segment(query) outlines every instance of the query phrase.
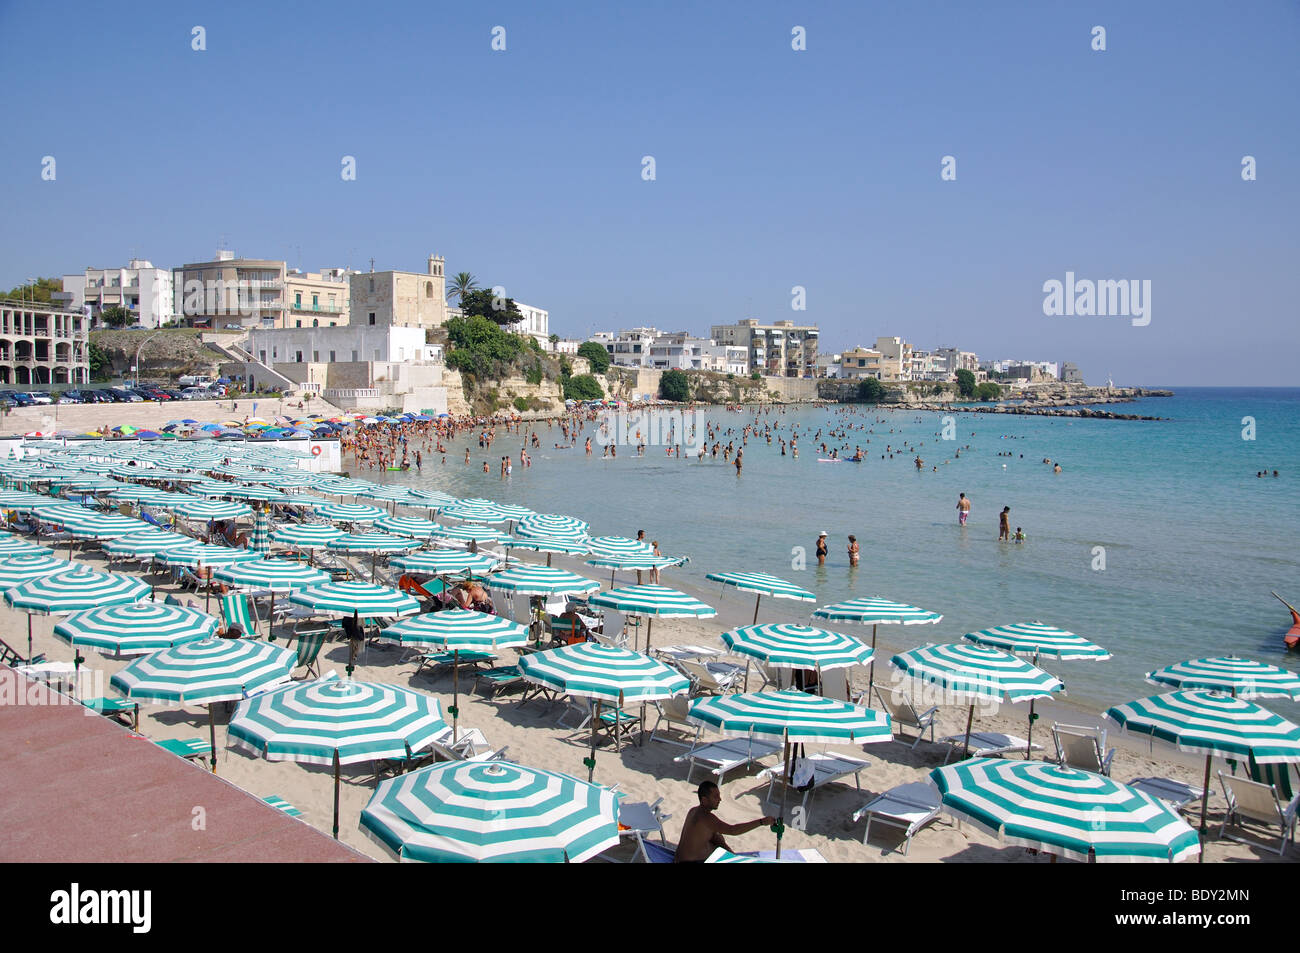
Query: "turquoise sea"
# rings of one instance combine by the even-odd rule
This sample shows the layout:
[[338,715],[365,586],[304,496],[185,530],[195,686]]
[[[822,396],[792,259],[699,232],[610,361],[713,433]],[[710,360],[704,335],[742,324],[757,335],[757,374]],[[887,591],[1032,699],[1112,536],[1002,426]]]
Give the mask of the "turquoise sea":
[[[880,646],[892,650],[959,639],[963,633],[1010,622],[1039,620],[1067,628],[1107,646],[1116,656],[1106,663],[1049,663],[1077,705],[1104,706],[1158,691],[1143,681],[1145,671],[1186,658],[1230,652],[1295,668],[1281,641],[1290,616],[1269,590],[1300,606],[1300,388],[1184,388],[1169,384],[1176,397],[1152,398],[1108,409],[1170,418],[1151,422],[955,414],[956,440],[941,441],[942,414],[860,407],[731,412],[716,406],[702,412],[739,442],[739,430],[758,415],[785,435],[798,426],[800,458],[781,457],[778,443],[750,437],[742,476],[722,461],[668,458],[658,446],[637,457],[632,447],[621,446],[616,460],[553,447],[561,433],[542,424],[532,468],[518,467],[520,436],[500,432],[490,451],[479,451],[476,433],[456,438],[444,464],[427,454],[423,473],[384,473],[392,481],[578,516],[589,521],[595,534],[633,535],[643,527],[665,554],[690,556],[688,566],[664,572],[664,584],[693,589],[714,604],[747,600],[705,581],[707,571],[762,569],[816,591],[820,604],[876,595],[942,611],[945,619],[936,627],[880,627]],[[864,427],[833,443],[862,444],[871,457],[866,464],[819,464],[812,434],[843,422]],[[763,619],[807,620],[811,605],[765,599]],[[1024,544],[997,543],[998,513],[1005,504],[1028,538]],[[830,534],[828,565],[818,568],[812,554],[819,530]],[[918,473],[911,449],[882,460],[886,445],[916,445],[927,466]],[[969,524],[959,527],[955,508],[959,491],[974,501]],[[863,547],[860,567],[850,568],[845,550],[851,532]],[[500,456],[514,455],[513,476],[498,476]],[[1300,707],[1269,702],[1277,711],[1300,717]],[[796,569],[794,547],[805,547],[807,567]],[[556,562],[600,578],[600,572],[573,562]],[[1254,420],[1254,440],[1243,439],[1246,417]],[[1041,461],[1046,457],[1063,464],[1059,475]],[[378,471],[353,472],[376,480]]]

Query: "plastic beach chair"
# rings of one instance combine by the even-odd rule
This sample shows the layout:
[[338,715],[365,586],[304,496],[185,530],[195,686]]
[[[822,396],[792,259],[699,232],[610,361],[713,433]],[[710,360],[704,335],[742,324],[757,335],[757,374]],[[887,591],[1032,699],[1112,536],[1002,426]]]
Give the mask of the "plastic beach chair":
[[647,863],[652,862],[647,850],[646,838],[652,834],[657,833],[662,847],[667,847],[663,821],[670,818],[671,814],[662,812],[659,808],[664,798],[660,798],[652,803],[620,801],[618,805],[618,824],[620,837],[630,837],[636,841],[637,847],[634,857],[639,856]]
[[[969,737],[969,758],[995,757],[1010,753],[1025,752],[1031,745],[1026,739],[1013,735],[989,731],[971,733]],[[955,752],[965,751],[966,737],[964,733],[943,737],[940,742],[952,745],[945,758],[945,765]],[[1031,746],[1034,752],[1043,750],[1041,745],[1036,743]]]
[[200,764],[213,753],[210,744],[200,738],[191,738],[182,740],[170,739],[155,742],[158,746],[180,757]]
[[[1284,805],[1275,786],[1253,781],[1245,777],[1226,775],[1220,770],[1218,777],[1222,785],[1227,803],[1227,810],[1219,834],[1219,839],[1223,838],[1229,825],[1244,827],[1244,821],[1251,820],[1263,824],[1282,837],[1277,850],[1280,857],[1284,855],[1288,843],[1294,840],[1295,829],[1300,796],[1291,800],[1289,804]],[[1266,846],[1259,842],[1228,834],[1230,839],[1259,846]]]
[[[676,696],[654,702],[658,714],[658,718],[650,734],[650,741],[659,741],[683,747],[692,748],[698,743],[702,729],[700,725],[691,723],[689,719],[690,699],[684,696]],[[685,742],[659,736],[662,727],[664,731],[670,730],[679,731],[690,736],[690,742]]]
[[[938,706],[932,706],[924,712],[918,712],[905,693],[888,689],[882,690],[878,684],[875,688],[877,698],[881,705],[888,713],[894,726],[911,728],[917,732],[916,739],[909,745],[913,751],[923,739],[925,731],[929,730],[931,743],[934,743],[934,729],[938,711]],[[906,741],[899,735],[899,741]]]
[[230,593],[221,597],[220,604],[223,617],[226,622],[226,631],[233,625],[239,625],[245,637],[255,637],[257,633],[255,616],[249,606],[248,599],[241,593]]
[[864,846],[868,841],[872,820],[904,830],[903,853],[907,855],[912,837],[923,827],[937,818],[941,808],[940,794],[927,782],[912,782],[897,786],[878,796],[854,813],[853,818],[855,822],[866,816],[867,822],[863,837]]
[[1057,753],[1057,762],[1061,765],[1093,773],[1109,776],[1115,748],[1105,751],[1106,733],[1105,729],[1083,727],[1056,723],[1051,727]]
[[759,762],[763,758],[781,752],[781,744],[763,740],[740,737],[733,737],[694,746],[687,752],[674,758],[675,763],[689,762],[687,781],[688,785],[697,766],[702,766],[716,777],[720,784],[727,772]]
[[120,722],[133,730],[138,729],[139,702],[118,698],[103,697],[80,700],[82,705],[100,714]]
[[278,795],[274,794],[262,798],[266,803],[292,817],[301,817],[303,812]]
[[[803,793],[802,805],[806,819],[809,815],[808,802],[818,789],[830,784],[843,783],[852,775],[856,788],[860,791],[860,772],[869,766],[869,761],[851,756],[822,752],[803,756],[804,760],[812,765],[814,771],[812,783]],[[767,797],[768,801],[772,802],[772,791],[778,780],[784,783],[785,769],[785,762],[784,761],[764,770],[759,776],[767,775],[770,781]]]
[[319,678],[319,672],[318,657],[326,638],[327,630],[322,630],[298,633],[296,642],[297,656],[295,667],[302,667],[306,669],[305,678]]

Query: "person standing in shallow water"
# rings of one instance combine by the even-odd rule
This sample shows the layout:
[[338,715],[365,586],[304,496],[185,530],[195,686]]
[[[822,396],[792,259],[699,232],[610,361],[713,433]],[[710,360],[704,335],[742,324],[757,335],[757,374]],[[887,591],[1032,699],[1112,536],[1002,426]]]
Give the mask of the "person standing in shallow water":
[[971,508],[971,502],[964,493],[959,493],[959,500],[956,507],[959,514],[959,525],[965,526],[967,522]]
[[859,564],[860,548],[855,536],[851,534],[848,537],[848,545],[847,550],[849,558],[850,567],[855,567]]
[[1005,505],[1003,510],[1000,514],[1000,524],[998,541],[1010,541],[1009,515],[1010,507]]
[[826,557],[828,553],[827,538],[827,532],[822,532],[819,536],[816,542],[816,553],[817,561],[819,566],[824,566]]

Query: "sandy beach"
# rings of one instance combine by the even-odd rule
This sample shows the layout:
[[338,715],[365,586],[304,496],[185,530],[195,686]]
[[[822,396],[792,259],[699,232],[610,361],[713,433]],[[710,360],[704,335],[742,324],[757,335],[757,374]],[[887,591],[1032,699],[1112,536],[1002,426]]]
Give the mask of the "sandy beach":
[[[865,821],[853,822],[851,815],[873,795],[905,782],[923,781],[930,770],[943,763],[949,747],[924,741],[913,750],[904,742],[827,749],[866,758],[871,765],[861,773],[861,793],[849,784],[822,789],[811,799],[803,830],[787,826],[785,848],[814,848],[831,862],[974,862],[1043,863],[1049,858],[1014,847],[1005,847],[969,824],[959,825],[946,814],[915,836],[907,857],[898,851],[902,837],[891,829],[875,826],[869,844],[861,842]],[[508,746],[508,757],[523,764],[583,775],[588,735],[555,725],[564,705],[535,700],[521,707],[517,692],[492,699],[473,693],[469,680],[461,680],[461,727],[480,729],[494,747]],[[596,781],[617,786],[633,800],[663,800],[662,808],[674,816],[665,824],[670,843],[675,842],[703,771],[686,784],[687,765],[673,760],[687,749],[649,740],[616,752],[607,742],[597,751]],[[334,788],[329,768],[262,761],[226,744],[227,711],[217,705],[218,772],[222,778],[258,796],[278,794],[303,811],[303,820],[323,831],[331,829]],[[1108,742],[1117,748],[1112,774],[1118,781],[1155,774],[1198,785],[1205,761],[1112,729]],[[435,696],[445,708],[452,702],[450,677],[412,676],[416,666],[409,650],[372,643],[358,658],[356,679],[405,685]],[[713,597],[719,617],[705,621],[661,620],[653,626],[653,645],[688,643],[722,648],[718,633],[751,621],[752,604],[746,596]],[[369,764],[343,769],[340,840],[380,860],[385,853],[360,831],[357,821],[373,790]],[[722,786],[721,818],[734,823],[777,811],[766,799],[768,781],[753,770],[729,774]],[[141,707],[140,732],[153,739],[208,737],[206,713],[202,708]],[[1206,861],[1278,860],[1274,852],[1228,840],[1215,841],[1223,805],[1221,794],[1212,793]],[[1055,701],[1039,705],[1035,739],[1050,749],[1052,721],[1088,725],[1101,724],[1098,715]],[[1006,705],[994,714],[977,713],[974,729],[1025,734],[1027,708]],[[34,649],[53,660],[72,660],[72,648],[52,636],[53,617],[34,617]],[[321,651],[321,671],[342,674],[349,653],[346,642],[329,642]],[[937,735],[960,733],[965,727],[966,708],[950,706],[942,710]],[[775,836],[764,828],[730,840],[740,850],[772,849]],[[2,609],[7,641],[24,642],[26,616],[7,607]],[[87,651],[87,667],[104,673],[104,683],[126,664]],[[77,553],[77,561],[102,569],[99,555]],[[611,856],[629,860],[633,850],[627,839]],[[865,685],[866,669],[856,668],[852,683]],[[887,680],[891,673],[882,661],[876,676]],[[158,599],[173,589],[159,584]],[[924,637],[904,640],[919,645]]]

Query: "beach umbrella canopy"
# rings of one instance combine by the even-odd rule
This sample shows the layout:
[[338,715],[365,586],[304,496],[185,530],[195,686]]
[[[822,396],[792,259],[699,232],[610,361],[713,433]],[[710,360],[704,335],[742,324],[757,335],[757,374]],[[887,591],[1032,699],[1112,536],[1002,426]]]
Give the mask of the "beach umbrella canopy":
[[199,499],[193,499],[178,503],[172,507],[174,513],[182,517],[195,520],[237,519],[251,515],[252,509],[246,504],[232,501]]
[[317,483],[315,488],[329,495],[343,496],[350,495],[355,495],[361,492],[377,489],[378,485],[369,481],[334,477],[328,480]]
[[1078,635],[1040,622],[1012,624],[966,634],[962,637],[970,642],[995,648],[1017,655],[1029,656],[1035,659],[1042,657],[1070,660],[1103,661],[1113,657],[1106,649]]
[[859,744],[890,742],[892,738],[889,714],[796,690],[774,691],[700,698],[692,701],[688,718],[691,722],[721,730],[792,743]]
[[253,514],[253,528],[249,543],[249,549],[253,552],[264,556],[270,552],[270,515],[266,507],[258,507]]
[[441,550],[394,557],[390,559],[389,565],[403,572],[426,573],[434,575],[465,572],[486,574],[498,566],[499,560],[483,553],[473,553],[465,551]]
[[107,491],[106,495],[116,501],[158,505],[169,504],[173,501],[174,494],[155,488],[130,485],[124,484]]
[[314,609],[320,612],[390,616],[412,615],[421,612],[418,599],[392,588],[355,580],[344,580],[336,582],[326,582],[295,590],[289,597],[291,603]]
[[611,536],[590,537],[591,550],[593,554],[604,556],[611,556],[641,554],[653,554],[653,547],[648,543],[625,537]]
[[343,535],[329,541],[325,547],[331,551],[349,553],[381,553],[404,552],[417,548],[419,544],[411,538],[391,535],[383,533],[365,533],[352,535]]
[[[997,702],[1005,700],[1013,703],[1049,697],[1054,693],[1064,691],[1064,683],[1048,673],[1013,655],[980,645],[958,643],[941,645],[928,645],[910,652],[895,655],[890,661],[891,666],[908,677],[941,687],[954,695],[967,698],[970,703],[966,733],[966,748],[967,752],[975,704],[981,700]],[[1032,739],[1027,739],[1026,757],[1030,754]]]
[[516,535],[522,538],[531,538],[535,537],[585,540],[589,538],[589,524],[585,521],[574,517],[558,514],[543,514],[533,513],[519,518],[515,528]]
[[367,504],[323,503],[315,506],[315,511],[318,516],[333,522],[354,523],[367,525],[373,523],[386,515],[386,511],[382,508]]
[[627,615],[647,616],[652,618],[647,626],[646,650],[649,650],[652,621],[654,617],[671,618],[712,618],[718,614],[714,608],[682,592],[667,587],[647,584],[609,590],[593,596],[588,600],[590,606],[612,609]]
[[500,761],[439,763],[380,783],[361,816],[361,827],[369,836],[402,861],[451,862],[582,862],[619,843],[615,793],[566,775]]
[[44,547],[20,538],[5,534],[0,536],[0,558],[9,558],[13,556],[28,554],[49,555],[50,551]]
[[1197,855],[1202,851],[1195,832],[1170,806],[1146,793],[1097,774],[1037,761],[1015,761],[993,758],[975,758],[933,770],[929,775],[948,813],[971,822],[1005,844],[1044,851],[1080,861],[1115,862],[1178,862]]
[[206,705],[208,709],[212,768],[216,771],[217,753],[212,703],[240,699],[253,692],[270,688],[289,680],[297,659],[296,652],[253,639],[208,638],[184,643],[135,659],[111,678],[110,684],[127,697],[135,700]]
[[812,617],[829,621],[876,625],[881,624],[901,624],[906,625],[938,623],[942,618],[942,614],[907,604],[878,598],[854,600],[818,608],[813,612]]
[[261,558],[255,553],[247,549],[202,543],[188,538],[185,543],[164,550],[156,554],[155,559],[167,565],[193,568],[197,567],[214,568],[252,561]]
[[0,562],[0,590],[8,590],[31,580],[54,574],[71,571],[76,568],[74,563],[51,556],[47,551],[39,550],[32,552],[21,552],[5,556]]
[[268,472],[244,479],[280,489],[299,489],[314,486],[315,482],[307,472]]
[[523,565],[508,569],[489,578],[486,584],[491,588],[506,592],[530,595],[584,595],[599,591],[600,584],[574,573],[559,569],[541,566]]
[[416,517],[396,516],[387,516],[376,521],[375,527],[386,532],[415,539],[427,539],[432,537],[439,525],[426,519]]
[[5,600],[14,607],[38,614],[62,614],[95,607],[137,602],[149,595],[151,587],[143,581],[131,576],[102,572],[79,566],[72,570],[31,580],[5,592]]
[[551,554],[577,555],[585,555],[590,551],[585,536],[559,537],[538,535],[521,538],[517,538],[511,542],[512,548],[547,553],[547,565],[550,565]]
[[328,573],[305,566],[295,561],[276,558],[255,558],[217,569],[214,573],[215,579],[237,586],[260,587],[279,592],[289,591],[329,582]]
[[59,621],[54,628],[54,635],[77,646],[89,646],[123,656],[147,654],[182,643],[212,637],[220,624],[216,618],[195,608],[146,601],[131,604],[99,607],[74,613]]
[[501,545],[513,542],[510,536],[499,532],[486,526],[465,524],[453,527],[438,526],[432,537],[435,541],[450,544],[467,544],[473,541],[479,545]]
[[121,556],[151,557],[168,550],[197,543],[193,538],[165,530],[151,528],[105,542],[101,548],[110,555]]
[[230,720],[229,737],[234,744],[270,761],[294,761],[335,766],[335,805],[333,834],[337,840],[339,829],[339,765],[386,759],[409,759],[412,753],[426,747],[447,729],[435,698],[398,686],[329,678],[281,687],[242,702]]
[[735,653],[762,660],[775,667],[828,670],[866,664],[873,655],[872,649],[857,639],[838,633],[802,625],[785,623],[771,623],[737,628],[723,633],[720,639]]
[[233,486],[223,495],[235,499],[284,504],[290,504],[298,502],[294,497],[289,496],[278,489],[258,484],[253,485]]
[[324,524],[290,524],[276,528],[271,535],[271,542],[308,548],[322,547],[334,540],[347,535],[344,531],[333,526]]
[[1300,698],[1300,676],[1280,667],[1233,656],[1187,660],[1147,673],[1146,681],[1157,686],[1226,692],[1242,699],[1266,698],[1270,697],[1292,699]]
[[405,646],[411,645],[441,647],[451,650],[493,652],[526,644],[528,633],[527,627],[502,617],[465,609],[451,609],[416,616],[396,622],[381,631],[379,639]]
[[764,595],[781,599],[791,599],[801,601],[815,601],[816,597],[813,593],[796,586],[771,574],[756,572],[726,572],[706,574],[706,578],[741,591],[755,594],[756,598],[753,622],[757,626],[759,605]]
[[65,529],[74,537],[94,539],[110,539],[125,536],[151,528],[150,524],[138,519],[117,514],[92,514],[89,518],[67,523]]
[[513,518],[492,502],[474,503],[461,501],[460,503],[448,505],[440,508],[439,515],[444,518],[448,517],[468,523],[483,524],[508,522]]

